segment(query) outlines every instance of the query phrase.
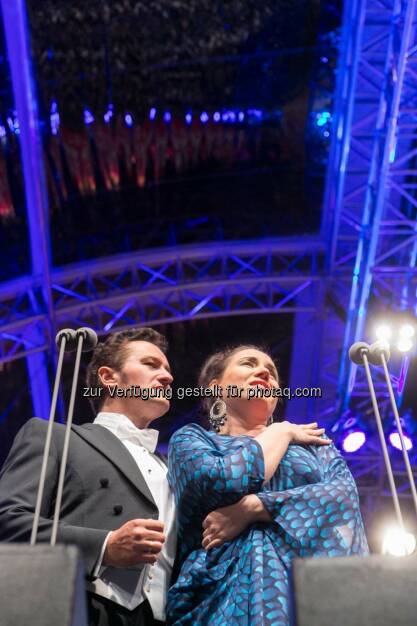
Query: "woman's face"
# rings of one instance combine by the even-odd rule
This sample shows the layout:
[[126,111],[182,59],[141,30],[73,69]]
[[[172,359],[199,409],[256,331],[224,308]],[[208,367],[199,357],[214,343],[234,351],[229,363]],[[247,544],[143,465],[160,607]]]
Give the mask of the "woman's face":
[[[268,416],[272,415],[277,403],[278,398],[273,396],[273,391],[279,387],[277,370],[271,358],[263,352],[256,349],[247,348],[235,352],[230,358],[221,378],[216,382],[223,387],[223,398],[229,410],[234,407],[241,410],[243,402],[249,409],[248,401],[250,406]],[[228,392],[228,386],[238,388],[239,397],[232,397]]]

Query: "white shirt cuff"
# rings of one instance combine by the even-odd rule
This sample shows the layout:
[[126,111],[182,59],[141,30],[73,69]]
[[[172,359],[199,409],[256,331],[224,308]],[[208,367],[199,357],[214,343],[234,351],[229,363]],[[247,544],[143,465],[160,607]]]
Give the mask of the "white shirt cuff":
[[105,550],[110,536],[113,532],[111,530],[107,535],[103,543],[101,551],[95,567],[93,573],[93,578],[95,578],[100,577],[106,567],[107,566],[102,566],[102,562],[104,557]]

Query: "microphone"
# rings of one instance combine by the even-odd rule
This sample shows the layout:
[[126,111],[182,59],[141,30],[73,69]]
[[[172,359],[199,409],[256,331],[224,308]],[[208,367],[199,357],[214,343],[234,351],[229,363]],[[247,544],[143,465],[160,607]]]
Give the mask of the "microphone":
[[356,342],[349,348],[349,357],[351,361],[357,365],[364,365],[364,355],[368,356],[370,348],[369,344],[365,342]]
[[77,345],[76,337],[76,333],[73,329],[67,328],[59,331],[55,338],[55,342],[58,348],[61,348],[61,344],[64,344],[64,350],[70,352],[75,350]]
[[76,337],[78,341],[82,338],[83,340],[83,344],[82,351],[85,352],[92,351],[96,346],[98,342],[98,338],[96,333],[93,329],[86,327],[82,327],[76,331]]
[[390,358],[390,351],[389,346],[386,342],[382,341],[378,341],[370,346],[369,351],[368,358],[369,362],[373,365],[379,366],[383,364],[383,356],[386,362],[388,362]]

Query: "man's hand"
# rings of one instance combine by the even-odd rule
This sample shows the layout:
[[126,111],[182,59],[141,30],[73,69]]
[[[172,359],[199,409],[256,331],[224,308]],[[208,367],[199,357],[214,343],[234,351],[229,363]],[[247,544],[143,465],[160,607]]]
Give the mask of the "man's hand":
[[108,540],[103,559],[103,566],[124,567],[132,566],[142,563],[151,564],[155,563],[161,551],[165,538],[163,533],[164,527],[163,523],[157,520],[151,519],[135,519],[127,522],[118,529],[112,532]]
[[260,521],[270,521],[271,519],[268,513],[259,499],[255,494],[251,494],[242,498],[240,501],[232,505],[220,508],[213,511],[207,515],[203,522],[203,538],[202,545],[205,550],[220,546],[227,541],[233,540],[239,535],[251,524]]

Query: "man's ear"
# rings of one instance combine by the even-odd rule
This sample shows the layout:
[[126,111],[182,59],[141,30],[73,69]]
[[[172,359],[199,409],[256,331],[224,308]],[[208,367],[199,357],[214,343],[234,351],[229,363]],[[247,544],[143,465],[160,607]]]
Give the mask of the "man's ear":
[[97,373],[103,386],[108,387],[117,385],[119,382],[119,376],[116,371],[112,368],[107,366],[101,366],[97,371]]

